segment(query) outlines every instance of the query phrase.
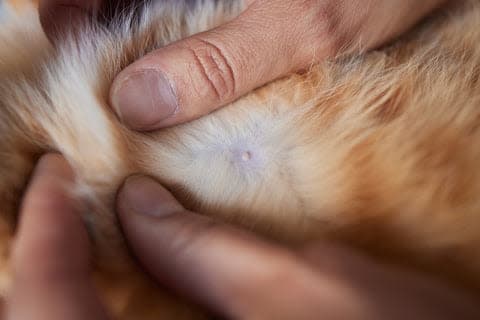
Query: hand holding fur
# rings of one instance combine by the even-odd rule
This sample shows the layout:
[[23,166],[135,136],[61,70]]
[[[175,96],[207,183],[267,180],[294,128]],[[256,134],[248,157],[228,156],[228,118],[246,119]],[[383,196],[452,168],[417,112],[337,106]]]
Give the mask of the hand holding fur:
[[480,242],[479,198],[480,180],[479,82],[480,56],[480,3],[476,0],[466,0],[439,14],[390,47],[344,60],[327,61],[268,85],[203,118],[187,124],[152,133],[133,132],[120,123],[108,104],[110,85],[120,71],[153,50],[231,20],[240,10],[240,6],[208,1],[197,7],[184,6],[183,2],[153,2],[137,18],[126,16],[109,26],[86,24],[79,38],[67,40],[59,49],[51,47],[41,29],[33,9],[20,18],[2,18],[5,24],[0,31],[0,216],[2,269],[0,284],[5,293],[8,289],[8,269],[9,251],[20,197],[36,159],[47,150],[56,150],[64,155],[75,173],[76,183],[72,191],[89,205],[81,211],[94,243],[99,284],[112,310],[126,318],[156,319],[160,315],[169,318],[197,314],[149,283],[140,273],[128,254],[114,214],[116,191],[126,176],[139,172],[151,175],[168,187],[185,206],[216,219],[240,225],[284,242],[301,243],[316,239],[329,238],[362,248],[386,261],[426,271],[476,292],[480,289],[480,258],[477,253]]
[[[428,13],[447,0],[406,0],[358,0],[352,1],[324,0],[296,0],[292,1],[276,0],[247,0],[243,11],[239,16],[208,31],[190,36],[153,51],[130,65],[117,76],[111,88],[110,100],[118,117],[131,128],[139,130],[153,130],[193,120],[230,103],[254,89],[290,73],[308,69],[313,64],[348,53],[358,53],[380,46],[409,29]],[[79,9],[74,11],[69,8],[68,16],[75,16],[83,12],[103,12],[101,7],[116,6],[121,7],[127,2],[132,3],[136,1],[67,1],[48,0],[42,7],[44,25],[50,30],[53,23],[61,30],[72,23],[71,18],[65,22],[65,2]]]

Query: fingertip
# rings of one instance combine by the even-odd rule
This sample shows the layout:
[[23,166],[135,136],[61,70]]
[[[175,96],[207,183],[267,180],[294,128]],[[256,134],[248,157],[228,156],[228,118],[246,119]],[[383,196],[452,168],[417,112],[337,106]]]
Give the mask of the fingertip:
[[120,218],[123,221],[131,219],[138,215],[143,216],[157,217],[158,218],[167,216],[183,209],[183,208],[171,194],[171,193],[155,180],[149,177],[140,175],[135,175],[126,179],[117,196],[117,207]]
[[74,171],[65,158],[58,154],[51,153],[44,155],[38,160],[22,202],[21,211],[21,218],[26,215],[27,222],[33,219],[37,219],[35,214],[31,217],[26,213],[35,212],[45,212],[44,215],[58,215],[57,211],[73,211],[77,208],[78,202],[72,196],[72,191],[74,187],[75,177]]
[[133,65],[123,71],[115,80],[111,89],[111,102],[113,108],[120,120],[132,129],[144,131],[160,128],[163,121],[171,117],[177,113],[179,109],[178,99],[175,87],[172,81],[160,70],[156,68],[137,68]]
[[84,21],[86,21],[86,17],[93,13],[98,11],[101,7],[103,0],[92,0],[88,1],[78,0],[44,0],[39,2],[39,13],[42,26],[44,30],[51,40],[56,41],[69,30],[71,30]]
[[[23,199],[21,208],[19,228],[16,241],[16,250],[28,260],[30,256],[36,256],[38,252],[42,252],[46,255],[63,255],[56,250],[63,250],[66,244],[70,244],[81,251],[88,246],[88,237],[82,225],[82,220],[78,211],[80,206],[78,200],[72,196],[71,191],[74,185],[74,172],[66,160],[60,154],[48,154],[41,157],[34,171],[33,176]],[[70,254],[67,249],[65,253]]]
[[54,153],[50,153],[42,156],[39,160],[36,167],[35,172],[35,176],[40,175],[47,175],[52,176],[61,177],[67,181],[73,181],[74,177],[74,173],[71,167],[62,155]]

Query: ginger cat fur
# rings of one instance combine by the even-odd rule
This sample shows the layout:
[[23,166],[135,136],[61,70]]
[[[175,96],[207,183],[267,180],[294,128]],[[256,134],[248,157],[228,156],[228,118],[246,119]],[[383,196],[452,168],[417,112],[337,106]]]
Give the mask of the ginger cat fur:
[[424,271],[474,292],[480,293],[480,84],[480,0],[466,0],[439,11],[403,38],[380,50],[347,58],[332,60],[312,66],[307,72],[292,75],[261,88],[218,111],[190,123],[152,133],[136,133],[124,127],[107,104],[109,87],[115,75],[130,63],[153,49],[228,21],[241,11],[242,3],[207,0],[194,3],[190,1],[154,1],[145,5],[137,16],[125,13],[108,27],[92,21],[81,32],[54,50],[41,30],[34,5],[16,15],[5,2],[0,17],[0,284],[3,295],[7,295],[9,281],[8,260],[19,201],[35,161],[41,153],[52,150],[62,152],[76,172],[77,187],[72,191],[89,204],[82,210],[96,251],[98,285],[113,313],[120,319],[194,319],[206,316],[155,286],[132,262],[115,219],[114,202],[117,189],[127,175],[139,172],[154,176],[171,190],[187,207],[225,222],[240,225],[282,242],[294,245],[317,239],[334,239],[366,250],[384,261]]

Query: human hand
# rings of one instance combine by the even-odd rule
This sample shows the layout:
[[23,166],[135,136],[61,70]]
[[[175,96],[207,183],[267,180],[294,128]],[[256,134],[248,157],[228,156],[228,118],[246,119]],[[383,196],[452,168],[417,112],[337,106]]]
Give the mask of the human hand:
[[[163,188],[150,179],[136,176],[129,178],[120,192],[118,202],[119,216],[131,247],[143,265],[159,282],[227,318],[268,319],[317,319],[320,315],[325,319],[480,319],[479,305],[469,297],[430,279],[382,265],[349,250],[323,244],[315,244],[296,251],[270,243],[247,232],[220,224],[186,210]],[[73,181],[73,174],[63,158],[57,155],[46,155],[38,164],[21,207],[19,230],[14,243],[12,264],[13,284],[11,294],[7,299],[7,319],[63,320],[68,319],[107,319],[108,315],[98,298],[90,277],[90,253],[88,237],[77,210],[81,205],[66,192]]]
[[480,308],[478,303],[470,297],[424,276],[381,264],[348,249],[320,243],[313,244],[299,249],[292,249],[273,244],[250,233],[214,221],[186,210],[162,187],[154,181],[145,177],[135,176],[128,179],[118,195],[118,214],[131,249],[148,272],[163,285],[203,305],[223,317],[237,319],[328,319],[363,319],[368,320],[399,319],[480,319]]
[[90,275],[90,252],[88,236],[77,210],[79,205],[66,191],[73,183],[73,173],[63,158],[57,155],[47,155],[41,159],[34,173],[21,207],[19,228],[13,247],[12,261],[13,283],[11,294],[7,298],[6,320],[62,320],[107,319],[106,313],[96,294]]
[[[356,50],[372,49],[392,39],[408,29],[424,16],[447,0],[352,0],[348,1],[328,0],[246,0],[246,9],[238,18],[213,30],[195,35],[155,51],[131,65],[118,75],[111,89],[111,100],[114,108],[120,118],[133,129],[151,130],[191,120],[208,113],[232,101],[250,91],[270,81],[292,72],[307,68],[312,63]],[[73,16],[82,12],[98,10],[107,0],[42,0],[41,5],[42,19],[48,30],[53,21],[71,21]]]

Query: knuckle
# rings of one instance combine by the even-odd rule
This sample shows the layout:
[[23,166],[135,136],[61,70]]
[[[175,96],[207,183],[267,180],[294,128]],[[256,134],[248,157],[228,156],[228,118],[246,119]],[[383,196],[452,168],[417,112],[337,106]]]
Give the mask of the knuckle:
[[319,11],[319,36],[316,41],[324,42],[330,55],[334,57],[338,55],[349,54],[353,50],[361,49],[361,35],[362,31],[370,19],[370,7],[369,3],[362,7],[357,4],[353,4],[345,1],[326,1]]
[[199,73],[204,83],[198,83],[193,85],[200,86],[195,90],[198,92],[205,92],[205,85],[208,85],[208,91],[213,93],[216,98],[219,102],[228,101],[234,97],[236,88],[236,84],[233,66],[231,61],[221,48],[210,41],[201,38],[191,39],[188,49],[192,55],[195,66]]
[[319,40],[320,41],[327,46],[327,49],[330,55],[335,55],[341,50],[344,45],[345,38],[342,31],[341,24],[341,14],[338,9],[336,5],[329,1],[326,4],[320,7],[317,18],[319,22],[318,24],[317,37],[317,44]]
[[312,8],[314,8],[313,13],[308,17],[310,17],[307,28],[311,32],[307,33],[312,37],[307,41],[312,44],[314,50],[322,53],[322,56],[334,57],[344,51],[350,40],[348,36],[349,33],[345,27],[347,24],[344,23],[344,13],[342,9],[343,5],[336,1],[328,1],[319,1],[314,5],[310,4],[310,12],[312,12]]

